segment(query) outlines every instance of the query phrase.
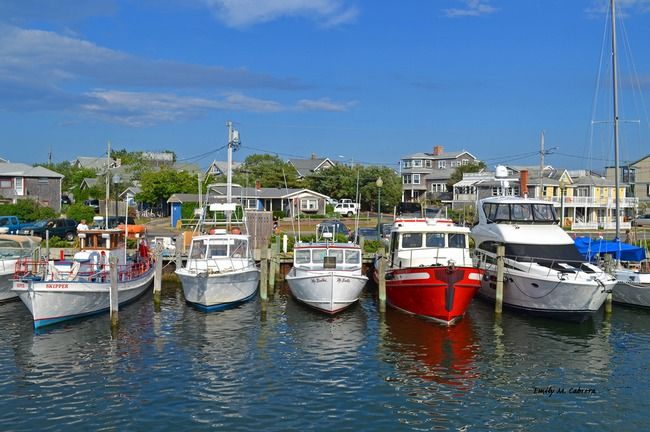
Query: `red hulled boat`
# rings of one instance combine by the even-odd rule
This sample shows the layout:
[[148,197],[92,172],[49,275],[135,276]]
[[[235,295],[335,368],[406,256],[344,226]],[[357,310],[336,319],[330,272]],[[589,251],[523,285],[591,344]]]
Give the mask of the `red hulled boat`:
[[406,312],[450,325],[462,317],[480,286],[481,271],[473,266],[468,245],[469,228],[455,225],[450,219],[399,218],[393,223],[387,267],[385,275],[387,301],[391,306]]

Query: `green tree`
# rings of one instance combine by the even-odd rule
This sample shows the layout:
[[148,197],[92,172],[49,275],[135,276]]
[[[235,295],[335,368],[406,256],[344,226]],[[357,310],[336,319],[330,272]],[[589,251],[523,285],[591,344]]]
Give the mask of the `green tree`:
[[164,207],[168,198],[175,193],[198,193],[198,187],[196,177],[190,173],[184,171],[180,172],[170,168],[164,168],[158,171],[147,171],[142,173],[141,182],[141,187],[142,191],[136,195],[136,200],[155,206]]
[[69,206],[66,212],[67,217],[75,220],[80,222],[83,218],[90,223],[92,223],[95,212],[93,208],[85,205],[81,202],[76,202]]
[[454,184],[462,180],[464,173],[476,173],[480,172],[486,168],[485,162],[478,162],[473,164],[463,165],[456,167],[447,183],[447,190],[452,192]]
[[40,205],[37,201],[29,199],[20,199],[14,204],[6,204],[0,205],[0,215],[10,215],[17,216],[21,222],[26,222],[43,219],[47,219],[56,217],[56,214],[52,208]]
[[352,168],[348,165],[338,164],[334,166],[317,172],[307,178],[307,187],[310,189],[336,199],[348,198],[354,200],[356,199],[357,183],[357,176],[364,167],[359,166]]
[[283,188],[288,187],[292,188],[305,186],[298,181],[295,169],[288,163],[283,161],[277,156],[265,154],[254,154],[247,157],[237,170],[233,174],[233,182],[244,185],[248,182],[249,185],[254,185],[256,181],[260,181],[262,187],[273,188]]

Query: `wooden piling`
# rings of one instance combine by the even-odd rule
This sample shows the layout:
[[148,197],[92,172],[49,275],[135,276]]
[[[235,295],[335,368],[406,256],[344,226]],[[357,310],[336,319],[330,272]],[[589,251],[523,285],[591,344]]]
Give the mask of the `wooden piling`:
[[278,257],[277,248],[273,248],[271,251],[271,256],[269,262],[269,288],[268,290],[270,295],[273,295],[275,287],[275,281],[278,265]]
[[112,256],[109,258],[110,274],[110,282],[109,301],[110,315],[111,327],[117,327],[119,324],[119,309],[118,286],[118,266],[117,264],[118,260],[116,256]]
[[495,309],[495,314],[502,314],[503,294],[504,268],[505,245],[498,245],[497,248],[497,258],[496,256],[497,264],[496,288]]
[[605,313],[609,315],[610,314],[612,313],[613,306],[612,308],[613,298],[612,294],[611,292],[607,294],[605,305]]
[[378,275],[378,291],[379,303],[380,311],[385,311],[386,293],[386,289],[385,270],[386,262],[383,251],[380,250],[378,258],[376,262],[378,265],[377,273]]
[[161,252],[160,254],[157,250],[155,255],[154,280],[154,290],[153,295],[155,304],[160,304],[160,299],[162,283],[162,266],[163,262]]
[[260,295],[262,300],[267,300],[268,298],[267,290],[268,282],[268,261],[267,257],[268,253],[268,249],[265,245],[261,250],[260,271],[261,269],[260,278]]
[[176,268],[177,270],[182,268],[183,267],[182,258],[183,247],[184,245],[183,240],[183,236],[179,234],[176,238],[175,245],[175,262]]

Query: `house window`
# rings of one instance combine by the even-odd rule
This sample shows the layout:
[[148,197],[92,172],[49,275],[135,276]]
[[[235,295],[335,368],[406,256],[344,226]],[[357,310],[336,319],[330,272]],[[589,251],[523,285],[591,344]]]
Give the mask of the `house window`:
[[467,165],[469,164],[469,160],[467,159],[462,159],[462,162],[461,160],[462,165]]
[[318,210],[318,200],[314,198],[302,198],[300,202],[300,209],[303,211],[314,211]]
[[13,187],[12,180],[9,178],[0,178],[0,188],[5,189],[10,189]]
[[411,182],[411,175],[404,175],[403,178],[403,183],[406,184],[410,184]]
[[411,168],[412,164],[413,163],[409,160],[405,160],[404,163],[404,168]]
[[412,183],[415,184],[420,184],[420,174],[413,174],[412,177]]
[[425,167],[427,168],[431,168],[432,166],[432,161],[430,160],[425,160]]
[[49,181],[49,179],[45,177],[42,177],[38,178],[38,183],[41,184],[47,184]]
[[445,169],[446,167],[446,162],[445,160],[441,160],[439,161],[438,162],[438,169]]
[[413,163],[413,167],[420,168],[418,167],[422,167],[422,160],[414,160]]
[[20,196],[24,195],[24,186],[23,188],[24,182],[23,184],[24,179],[20,177],[16,177],[14,179],[15,189],[14,187],[15,195]]
[[444,183],[432,183],[431,186],[431,192],[445,192],[446,190],[446,184]]

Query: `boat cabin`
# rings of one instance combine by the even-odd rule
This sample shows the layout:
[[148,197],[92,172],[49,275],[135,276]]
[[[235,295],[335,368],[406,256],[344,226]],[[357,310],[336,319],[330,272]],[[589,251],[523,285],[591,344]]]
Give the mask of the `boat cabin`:
[[348,247],[343,246],[321,245],[311,244],[305,247],[296,246],[294,249],[294,265],[300,267],[313,269],[317,268],[332,269],[358,268],[361,264],[361,250],[357,247],[352,246]]
[[197,260],[201,260],[223,258],[248,258],[248,237],[241,235],[228,235],[223,237],[209,236],[202,236],[193,238],[190,249],[190,259]]
[[526,202],[492,202],[488,201],[483,203],[482,207],[488,223],[515,223],[519,224],[526,223],[533,224],[531,223],[553,224],[558,223],[559,219],[552,203]]
[[88,230],[77,233],[80,240],[80,248],[83,249],[104,250],[108,250],[122,248],[124,247],[124,232],[120,230]]

